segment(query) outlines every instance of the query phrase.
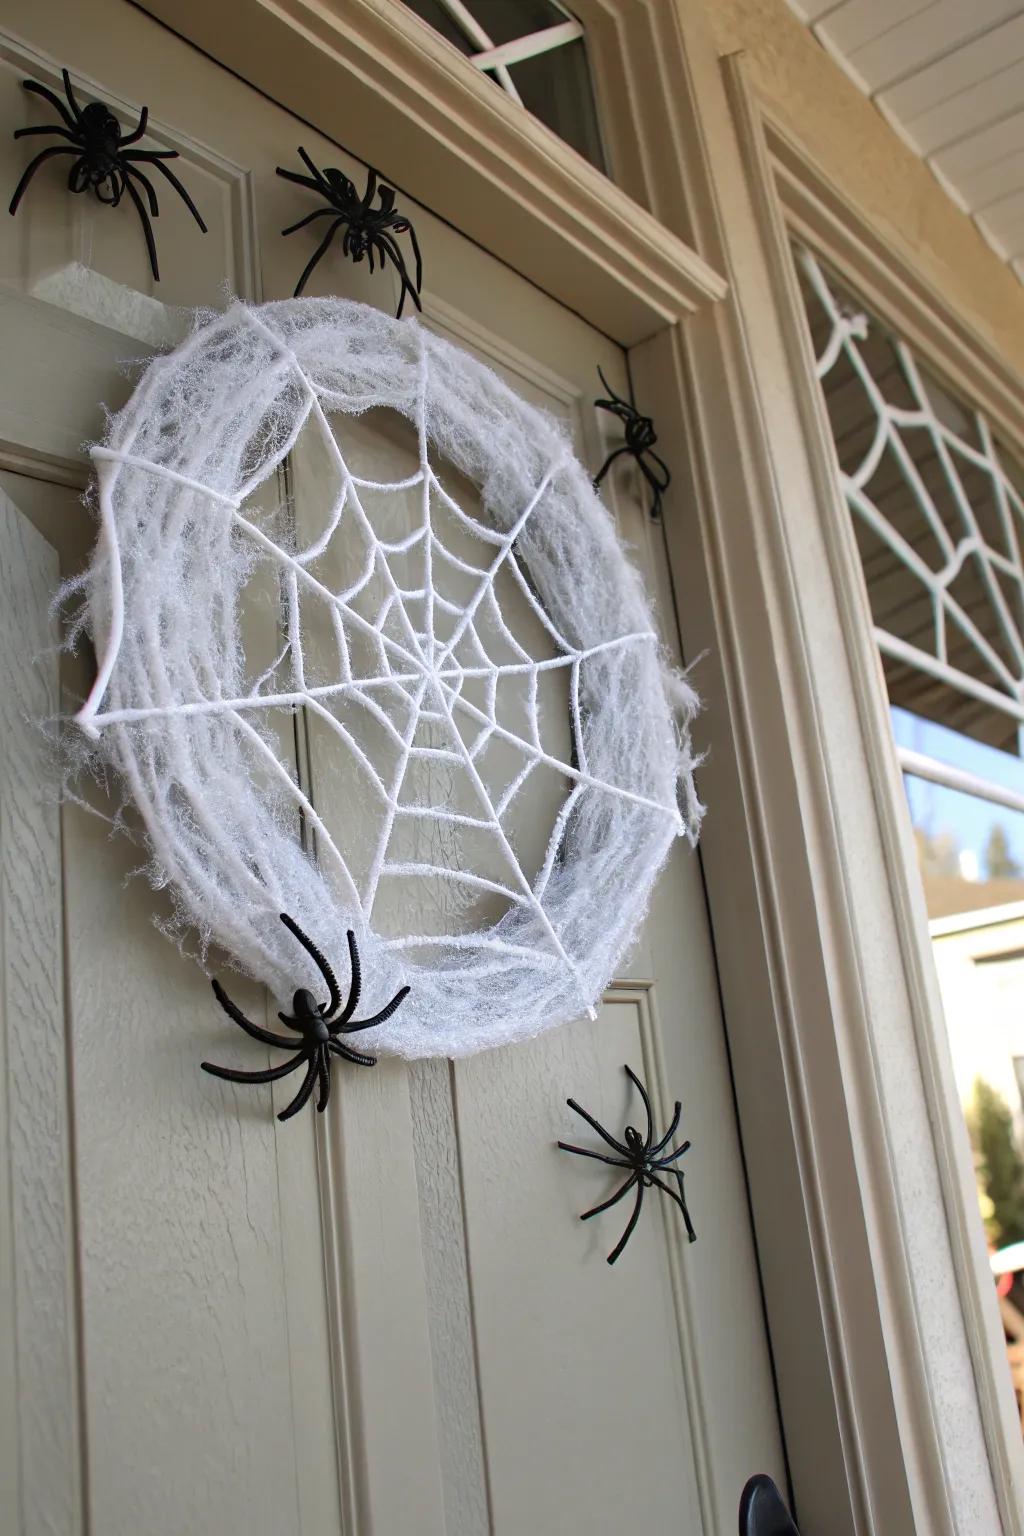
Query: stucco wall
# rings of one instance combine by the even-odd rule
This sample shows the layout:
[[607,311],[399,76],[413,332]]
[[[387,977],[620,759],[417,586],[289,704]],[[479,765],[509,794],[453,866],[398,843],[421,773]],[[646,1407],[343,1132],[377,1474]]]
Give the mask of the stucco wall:
[[966,322],[974,326],[1024,378],[1024,286],[987,244],[971,220],[950,199],[926,165],[908,147],[781,0],[706,0],[707,15],[720,53],[746,52],[753,82],[782,125],[798,140],[831,180],[869,218],[878,232],[911,254],[921,273]]

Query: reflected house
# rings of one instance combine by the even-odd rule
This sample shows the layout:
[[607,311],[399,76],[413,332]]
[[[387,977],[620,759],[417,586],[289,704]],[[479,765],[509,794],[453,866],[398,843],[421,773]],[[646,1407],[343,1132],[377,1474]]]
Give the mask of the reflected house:
[[977,1078],[987,1082],[1011,1108],[1019,1141],[1024,1145],[1024,879],[974,883],[951,877],[934,876],[925,879],[930,931],[947,1024],[954,1071],[961,1104],[967,1110]]

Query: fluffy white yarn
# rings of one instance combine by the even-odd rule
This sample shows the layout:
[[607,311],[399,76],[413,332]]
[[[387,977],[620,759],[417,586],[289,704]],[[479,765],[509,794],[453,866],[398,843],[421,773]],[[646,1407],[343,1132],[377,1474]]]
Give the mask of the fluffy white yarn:
[[[593,1009],[642,918],[656,874],[678,832],[695,836],[699,819],[686,726],[696,702],[687,684],[663,666],[640,581],[559,424],[516,396],[494,373],[423,327],[347,301],[300,299],[209,317],[177,351],[153,363],[95,457],[102,531],[84,589],[84,620],[101,658],[97,680],[77,720],[122,778],[146,825],[155,882],[174,887],[180,924],[223,947],[286,1006],[298,985],[322,994],[322,982],[277,917],[286,910],[344,973],[345,929],[355,929],[363,957],[365,1015],[408,983],[410,998],[374,1036],[372,1048],[409,1057],[462,1055],[534,1034]],[[410,815],[449,823],[454,835],[487,840],[504,874],[486,879],[465,867],[409,866],[408,873],[458,882],[464,895],[501,894],[508,906],[490,927],[451,934],[374,934],[370,923],[378,883],[407,869],[389,855],[396,826]],[[354,753],[368,793],[351,814],[373,827],[376,854],[361,881],[276,750],[273,713],[304,706],[324,722],[340,752]],[[241,510],[248,497],[278,470],[304,428],[320,432],[341,489],[313,545],[301,550],[280,533],[281,517]],[[344,461],[344,418],[383,405],[403,414],[418,427],[420,470],[392,487],[358,478]],[[260,561],[277,569],[288,616],[286,648],[270,679],[248,677],[239,631],[240,593]],[[510,803],[536,764],[559,770],[565,791],[540,869],[524,869],[507,824]],[[452,762],[478,797],[478,813],[407,803],[402,786],[411,760],[424,753]],[[570,763],[545,747],[537,679],[554,667],[567,679],[573,741]],[[422,520],[398,546],[379,535],[364,502],[412,486],[422,487]],[[505,621],[494,585],[500,571],[543,622],[552,653],[535,661]],[[338,652],[334,676],[308,676],[303,646],[303,604],[326,604]],[[328,589],[314,572],[330,540],[358,536],[369,554],[361,577],[343,593]],[[363,708],[394,745],[395,764],[385,772],[371,761],[332,703]],[[436,480],[427,452],[446,459],[479,487],[486,523],[462,510]],[[514,744],[525,770],[498,795],[479,764],[490,739]],[[496,706],[497,677],[525,679],[528,723],[510,729]],[[441,505],[481,549],[477,565],[445,546],[435,526]],[[403,590],[393,571],[397,549],[423,559],[421,587]],[[470,581],[470,598],[445,596],[444,569]],[[489,654],[481,620],[507,642],[504,662]],[[317,860],[300,847],[298,810],[315,833]],[[441,746],[417,746],[418,720],[430,717]],[[387,594],[375,617],[365,611],[371,582]],[[470,674],[488,684],[480,707],[464,684]]]

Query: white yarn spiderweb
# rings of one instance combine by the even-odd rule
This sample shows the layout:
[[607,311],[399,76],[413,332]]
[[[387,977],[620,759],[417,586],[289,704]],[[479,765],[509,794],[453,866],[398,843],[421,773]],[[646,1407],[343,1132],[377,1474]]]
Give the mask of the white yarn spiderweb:
[[[322,985],[277,918],[285,910],[339,964],[351,926],[362,950],[367,1012],[408,983],[409,999],[374,1036],[373,1048],[411,1056],[459,1055],[528,1035],[592,1009],[634,933],[671,840],[700,820],[685,724],[695,702],[687,684],[664,668],[641,585],[559,424],[522,400],[484,366],[412,321],[397,322],[361,305],[332,300],[294,300],[210,317],[176,353],[156,361],[94,455],[100,490],[101,536],[85,587],[85,620],[101,659],[95,686],[77,719],[123,779],[146,825],[155,880],[173,886],[179,922],[226,949],[281,999]],[[344,762],[348,819],[371,852],[358,869],[344,835],[328,828],[281,753],[278,726],[301,707]],[[282,517],[246,506],[306,433],[315,433],[335,488],[314,538],[300,548]],[[426,879],[457,886],[464,900],[498,903],[497,920],[440,931],[375,932],[381,882]],[[344,419],[384,405],[415,424],[419,464],[414,473],[388,482],[357,476],[346,461]],[[240,634],[241,594],[260,566],[278,574],[286,617],[283,652],[268,673],[250,675]],[[539,769],[561,786],[542,855],[528,864],[513,822]],[[409,827],[428,825],[462,844],[457,860],[409,857]],[[431,452],[479,486],[483,517],[466,511],[431,465]],[[397,537],[378,511],[389,496],[417,497],[418,514]],[[458,788],[438,802],[422,796],[420,765],[447,770]],[[569,722],[544,720],[546,687],[563,678]],[[328,573],[338,540],[356,567],[344,584]],[[530,648],[520,622],[507,612],[509,593],[545,644]],[[315,857],[300,847],[297,809],[314,835]],[[331,637],[312,657],[309,637],[315,628]],[[489,762],[496,745],[506,766],[496,779]]]

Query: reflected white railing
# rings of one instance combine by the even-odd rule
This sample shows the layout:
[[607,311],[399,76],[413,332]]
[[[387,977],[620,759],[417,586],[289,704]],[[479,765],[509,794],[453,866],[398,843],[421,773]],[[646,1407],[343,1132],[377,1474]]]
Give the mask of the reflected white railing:
[[582,24],[567,14],[565,21],[524,35],[506,43],[496,46],[487,31],[461,0],[437,0],[441,6],[464,34],[475,51],[468,55],[470,61],[482,71],[493,71],[502,88],[518,102],[521,98],[509,72],[510,66],[574,42],[584,36]]
[[1024,793],[909,748],[897,746],[897,759],[903,772],[917,778],[982,799],[1014,811],[1024,812]]
[[[1024,565],[1020,551],[1024,532],[1024,500],[1000,459],[989,423],[979,410],[956,401],[977,437],[972,443],[938,416],[912,349],[891,332],[886,337],[912,405],[899,405],[888,399],[863,347],[875,322],[835,290],[813,254],[797,246],[795,258],[828,323],[829,333],[816,358],[816,370],[827,395],[829,375],[845,360],[873,413],[874,424],[867,447],[855,468],[840,466],[840,485],[851,513],[872,531],[930,601],[933,643],[928,649],[876,622],[873,634],[882,653],[1024,723]],[[885,499],[872,493],[872,481],[887,454],[887,468],[900,476],[899,495],[887,485]],[[978,581],[971,612],[950,589],[968,567]],[[920,516],[920,529],[896,527],[886,508],[896,503],[904,513],[912,506]],[[922,474],[922,446],[943,492],[944,512]],[[975,481],[982,475],[987,508],[964,485],[968,470]],[[949,658],[952,629],[969,648],[959,647],[959,666]],[[931,565],[915,544],[937,551],[938,559]],[[988,536],[981,524],[987,512]]]

